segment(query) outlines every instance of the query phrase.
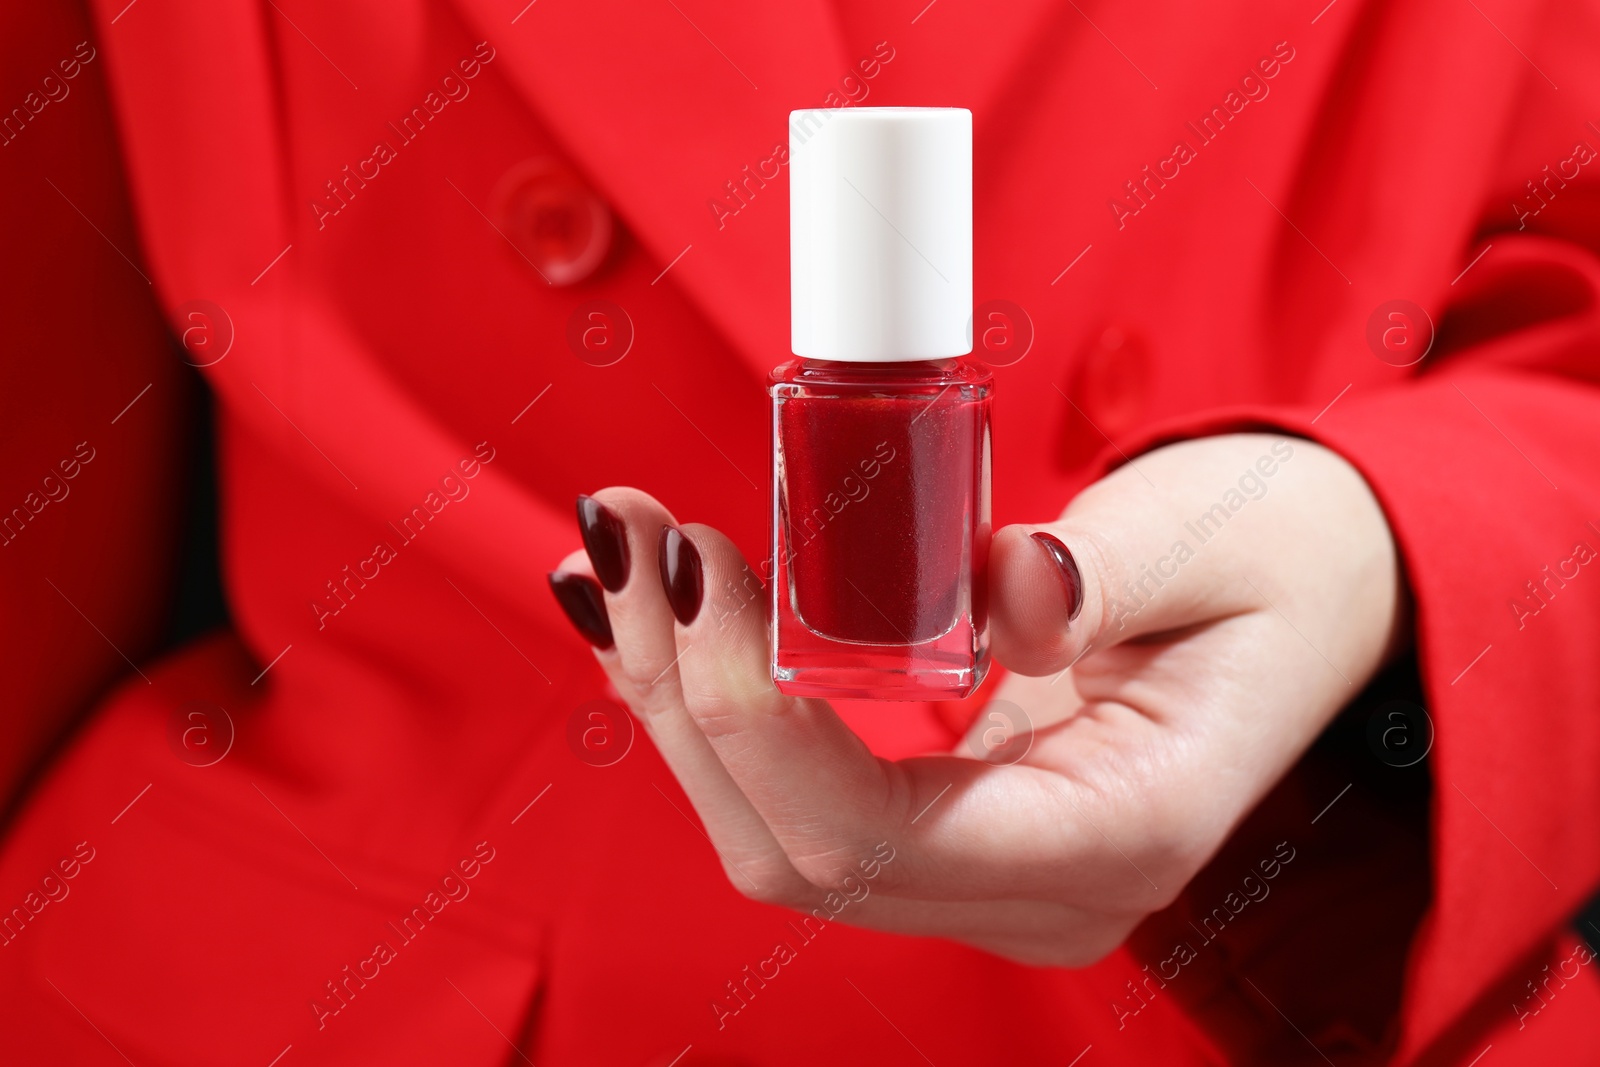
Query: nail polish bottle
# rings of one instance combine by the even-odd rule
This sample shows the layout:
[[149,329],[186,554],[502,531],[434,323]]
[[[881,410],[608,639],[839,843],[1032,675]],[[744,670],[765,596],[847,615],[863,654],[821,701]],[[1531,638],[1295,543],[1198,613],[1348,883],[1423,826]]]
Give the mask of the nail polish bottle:
[[957,699],[972,693],[988,669],[984,571],[990,535],[990,370],[972,357],[971,113],[963,108],[853,108],[792,111],[790,122],[792,359],[771,374],[773,478],[771,575],[772,674],[778,689],[794,695],[891,700]]

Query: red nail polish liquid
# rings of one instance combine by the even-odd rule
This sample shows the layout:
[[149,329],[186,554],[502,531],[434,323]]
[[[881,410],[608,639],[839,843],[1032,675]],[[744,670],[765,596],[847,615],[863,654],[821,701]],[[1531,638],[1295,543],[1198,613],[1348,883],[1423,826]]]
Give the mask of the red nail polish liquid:
[[774,435],[774,677],[780,689],[792,694],[885,699],[954,699],[967,695],[982,680],[987,652],[983,580],[989,535],[990,373],[980,362],[967,359],[865,364],[799,359],[778,368],[772,375]]
[[970,113],[960,109],[852,108],[838,111],[804,111],[791,114],[791,221],[795,359],[773,371],[772,670],[778,689],[794,695],[879,699],[957,699],[974,690],[988,668],[984,578],[990,531],[990,414],[992,375],[971,356]]

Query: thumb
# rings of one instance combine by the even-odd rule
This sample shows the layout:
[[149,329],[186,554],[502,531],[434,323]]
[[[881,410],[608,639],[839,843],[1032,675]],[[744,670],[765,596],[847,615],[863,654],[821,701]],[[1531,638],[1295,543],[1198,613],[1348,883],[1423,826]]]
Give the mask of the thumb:
[[1184,520],[1181,508],[1123,469],[1084,491],[1055,523],[1010,525],[995,533],[989,563],[991,647],[996,658],[1015,674],[1040,675],[1060,672],[1086,654],[1133,638],[1193,625],[1251,607],[1240,595],[1243,583],[1230,580],[1238,541],[1224,549]]

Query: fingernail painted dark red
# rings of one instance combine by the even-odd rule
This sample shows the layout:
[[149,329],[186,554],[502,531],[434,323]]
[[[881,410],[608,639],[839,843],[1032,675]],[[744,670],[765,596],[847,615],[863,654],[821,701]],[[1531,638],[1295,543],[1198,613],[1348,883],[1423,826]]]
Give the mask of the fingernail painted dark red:
[[1081,610],[1083,601],[1083,586],[1080,572],[1071,552],[1063,542],[1049,533],[1039,532],[1031,535],[1043,548],[1055,566],[1061,578],[1068,602],[1068,621],[1076,620]]
[[576,501],[578,522],[585,548],[600,584],[611,593],[619,592],[627,582],[630,569],[630,561],[625,524],[617,514],[598,501],[586,495],[580,495]]
[[598,582],[585,575],[557,571],[549,573],[548,580],[553,594],[574,627],[597,649],[611,649],[615,644],[601,588]]
[[694,544],[676,528],[669,526],[663,528],[659,542],[659,565],[662,583],[670,606],[675,616],[682,625],[690,625],[698,615],[703,597],[703,583],[701,558]]

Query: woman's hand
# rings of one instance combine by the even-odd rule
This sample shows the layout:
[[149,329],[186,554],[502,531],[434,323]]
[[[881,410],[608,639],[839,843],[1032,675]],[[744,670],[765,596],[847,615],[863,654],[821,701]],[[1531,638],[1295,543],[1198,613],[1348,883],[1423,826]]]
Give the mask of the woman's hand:
[[1011,762],[1025,739],[1008,741],[1005,765],[980,757],[996,723],[980,712],[971,738],[950,754],[890,761],[874,757],[825,701],[785,697],[770,682],[764,593],[735,546],[711,527],[689,524],[663,535],[677,520],[650,496],[624,487],[603,490],[583,506],[589,555],[569,556],[564,571],[600,574],[614,647],[596,651],[600,662],[658,747],[699,813],[732,883],[749,897],[880,929],[956,939],[1029,964],[1082,965],[1109,953],[1148,914],[1167,905],[1385,659],[1399,639],[1402,591],[1395,549],[1383,513],[1362,478],[1339,456],[1307,440],[1236,434],[1181,443],[1144,455],[1082,492],[1056,521],[999,530],[990,557],[992,653],[1014,673],[994,695],[1022,708],[1034,731],[1025,757]]

